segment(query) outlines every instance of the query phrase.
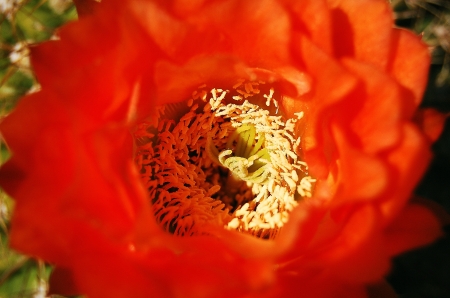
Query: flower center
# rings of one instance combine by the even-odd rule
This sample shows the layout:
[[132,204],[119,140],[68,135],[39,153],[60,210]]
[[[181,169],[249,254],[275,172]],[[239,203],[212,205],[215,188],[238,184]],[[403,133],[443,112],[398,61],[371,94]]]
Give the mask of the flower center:
[[165,230],[176,235],[185,236],[207,234],[208,227],[218,225],[266,239],[273,239],[287,221],[291,210],[296,206],[298,201],[306,197],[311,197],[315,180],[308,173],[308,165],[299,159],[297,154],[300,150],[300,138],[295,135],[295,123],[303,117],[302,112],[296,114],[296,118],[286,120],[278,112],[279,108],[275,90],[262,82],[246,82],[241,80],[233,86],[232,91],[213,88],[207,91],[206,85],[200,87],[186,103],[170,104],[160,107],[158,121],[149,121],[140,124],[134,133],[137,147],[136,162],[141,171],[142,180],[148,190],[156,220]]

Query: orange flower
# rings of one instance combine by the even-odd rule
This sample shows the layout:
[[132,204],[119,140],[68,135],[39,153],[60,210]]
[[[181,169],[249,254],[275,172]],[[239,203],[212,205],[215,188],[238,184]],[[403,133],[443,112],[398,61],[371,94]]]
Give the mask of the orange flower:
[[[93,8],[92,13],[63,28],[59,40],[47,42],[31,49],[32,64],[43,90],[23,98],[13,113],[2,121],[0,128],[14,155],[0,170],[0,185],[17,201],[11,228],[11,245],[18,250],[57,265],[51,279],[56,291],[64,283],[65,292],[83,293],[91,297],[285,297],[301,295],[305,297],[367,297],[366,286],[379,282],[388,271],[392,257],[408,249],[429,243],[440,234],[439,224],[430,211],[407,201],[430,160],[429,141],[411,120],[420,102],[426,81],[429,62],[427,49],[413,33],[393,28],[391,11],[385,0],[314,0],[296,1],[257,0],[175,1],[107,0]],[[225,96],[237,91],[236,83],[243,84],[242,99],[251,93],[257,98],[270,97],[284,119],[277,129],[283,131],[281,142],[293,138],[285,151],[295,152],[294,173],[281,171],[274,158],[283,157],[279,150],[268,149],[257,156],[265,183],[269,180],[287,192],[289,179],[294,179],[299,193],[300,174],[316,187],[305,187],[301,196],[290,192],[291,203],[281,202],[276,212],[285,212],[290,220],[276,221],[268,228],[262,222],[258,231],[246,229],[244,217],[236,215],[236,210],[246,211],[236,198],[215,201],[223,205],[214,216],[199,207],[191,194],[177,197],[177,205],[192,204],[188,216],[193,236],[180,237],[176,229],[182,225],[181,211],[176,206],[157,208],[168,180],[162,183],[152,179],[173,157],[161,157],[152,136],[163,142],[163,131],[173,135],[174,128],[156,128],[164,123],[156,107],[166,105],[166,120],[180,119],[180,112],[198,86],[205,84]],[[243,170],[232,165],[235,160],[239,166],[253,158],[247,149],[233,159],[223,152],[209,130],[203,135],[198,135],[221,150],[211,175],[224,172],[222,165],[252,185],[256,185],[250,165]],[[241,141],[243,133],[239,132],[235,143],[255,149],[263,134],[257,128],[255,142]],[[187,174],[165,167],[171,182],[178,185]],[[210,203],[213,187],[202,190],[201,202]],[[245,118],[252,130],[258,127],[254,117],[241,117],[235,124]],[[201,115],[216,115],[210,104]],[[232,116],[225,114],[217,123],[229,122]],[[138,160],[149,156],[152,161],[147,165]],[[255,91],[248,89],[260,84],[267,86]],[[289,132],[288,123],[295,124],[295,130]],[[268,126],[278,122],[270,117]],[[269,238],[264,240],[248,234]]]

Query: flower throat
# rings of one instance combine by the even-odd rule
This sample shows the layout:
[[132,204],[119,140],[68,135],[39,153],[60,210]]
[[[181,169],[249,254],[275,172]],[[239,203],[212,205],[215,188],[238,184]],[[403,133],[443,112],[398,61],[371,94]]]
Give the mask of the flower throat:
[[303,113],[296,113],[296,118],[285,120],[283,116],[278,114],[278,105],[274,89],[265,86],[264,82],[246,82],[240,79],[231,91],[219,89],[206,89],[206,85],[200,86],[186,103],[170,104],[160,107],[157,124],[153,121],[141,123],[134,134],[137,146],[136,161],[141,172],[141,179],[148,190],[156,221],[167,231],[178,236],[189,236],[207,234],[208,227],[217,226],[250,234],[256,237],[273,240],[287,221],[291,210],[297,205],[297,201],[312,195],[314,180],[308,173],[308,165],[299,159],[296,153],[300,151],[300,138],[295,136],[294,128],[297,121],[302,118]]

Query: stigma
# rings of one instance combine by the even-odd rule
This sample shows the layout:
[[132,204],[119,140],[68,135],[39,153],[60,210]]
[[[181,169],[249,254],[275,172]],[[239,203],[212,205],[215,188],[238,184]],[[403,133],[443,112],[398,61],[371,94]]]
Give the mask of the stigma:
[[290,212],[297,206],[299,201],[312,196],[315,180],[308,174],[308,165],[300,159],[301,141],[295,130],[297,122],[302,120],[303,112],[295,113],[296,118],[286,119],[281,112],[277,97],[281,96],[269,85],[262,82],[240,80],[229,90],[200,86],[186,102],[158,107],[158,119],[151,119],[138,125],[134,133],[136,147],[135,160],[141,174],[141,179],[147,190],[156,220],[165,231],[180,236],[191,236],[207,234],[210,226],[219,226],[265,239],[274,239],[288,220]]

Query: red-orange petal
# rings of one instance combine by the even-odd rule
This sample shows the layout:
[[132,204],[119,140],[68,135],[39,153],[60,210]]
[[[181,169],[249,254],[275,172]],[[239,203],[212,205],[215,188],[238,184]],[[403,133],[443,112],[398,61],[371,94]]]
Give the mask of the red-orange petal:
[[439,137],[443,131],[445,122],[448,116],[434,109],[430,108],[424,108],[426,109],[421,109],[415,113],[414,120],[415,122],[426,135],[429,139],[432,142],[436,141]]
[[[356,60],[374,65],[381,69],[385,69],[388,63],[392,31],[392,22],[393,14],[391,9],[386,1],[374,0],[331,0],[328,1],[333,8],[333,21],[332,26],[335,28],[333,37],[334,45],[334,52],[337,57],[355,57]],[[386,45],[380,49],[380,45]]]
[[345,59],[343,63],[349,71],[356,75],[364,86],[362,92],[356,95],[366,99],[363,101],[355,97],[355,105],[360,105],[361,107],[351,121],[351,129],[358,135],[358,139],[364,152],[371,154],[378,152],[396,144],[399,140],[400,136],[400,130],[399,123],[403,118],[401,96],[400,88],[395,80],[380,70],[369,64],[360,62],[355,60]]
[[396,255],[410,249],[429,244],[439,237],[442,236],[441,225],[432,212],[431,212],[419,204],[410,204],[404,208],[402,212],[398,215],[390,227],[386,230],[387,246],[388,255]]
[[423,175],[431,157],[430,149],[427,145],[428,142],[412,124],[403,124],[402,128],[403,134],[402,142],[393,150],[387,154],[386,159],[388,161],[390,172],[390,179],[393,180],[389,191],[380,204],[380,209],[384,217],[383,222],[380,222],[381,225],[386,225],[394,219],[405,205],[408,199],[410,199],[414,187]]
[[411,104],[404,111],[405,114],[410,115],[419,104],[426,86],[430,59],[430,55],[427,47],[411,32],[401,29],[393,31],[393,48],[392,46],[390,61],[388,70],[397,81],[408,90],[411,92],[410,99]]

